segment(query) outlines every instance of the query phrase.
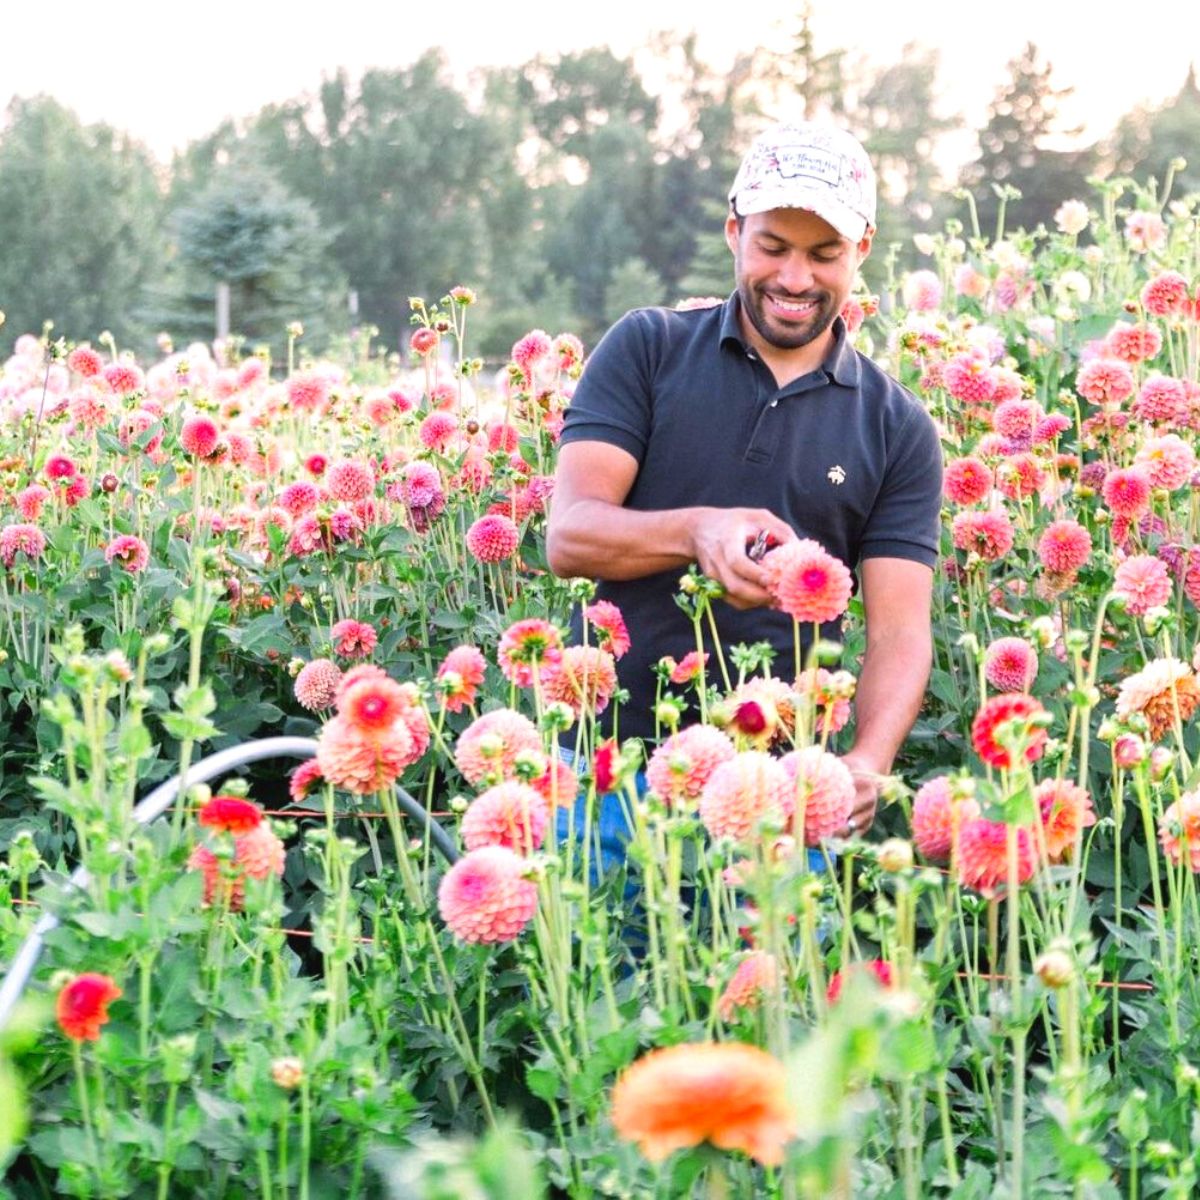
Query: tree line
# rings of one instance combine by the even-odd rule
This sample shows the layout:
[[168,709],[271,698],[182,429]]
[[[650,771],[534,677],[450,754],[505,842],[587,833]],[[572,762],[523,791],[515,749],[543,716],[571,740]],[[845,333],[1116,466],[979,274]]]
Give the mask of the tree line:
[[[405,343],[411,295],[435,298],[456,282],[478,289],[471,343],[477,353],[500,355],[528,328],[572,329],[590,341],[627,308],[729,291],[732,273],[720,231],[730,181],[743,148],[784,97],[801,100],[808,116],[830,115],[860,135],[880,170],[880,247],[897,246],[903,263],[917,231],[939,228],[969,189],[988,233],[1003,198],[1007,227],[1047,225],[1061,200],[1087,194],[1089,177],[1118,173],[1165,180],[1172,159],[1186,157],[1200,122],[1200,95],[1193,70],[1166,105],[1129,112],[1105,139],[1074,150],[1054,149],[1062,90],[1033,43],[1011,62],[978,136],[978,153],[947,179],[936,163],[938,140],[961,126],[961,118],[937,114],[937,52],[913,44],[885,68],[855,64],[846,50],[818,53],[806,15],[782,51],[748,53],[719,73],[698,58],[694,38],[663,35],[653,43],[654,88],[634,55],[621,58],[604,47],[477,72],[466,86],[454,82],[444,53],[430,50],[408,67],[324,78],[314,93],[268,105],[246,120],[226,120],[162,168],[139,142],[104,124],[87,125],[50,97],[17,98],[9,105],[0,135],[0,349],[51,320],[55,336],[89,341],[110,330],[120,345],[147,350],[161,329],[179,343],[213,337],[215,285],[228,285],[233,330],[252,343],[281,343],[287,322],[300,321],[313,348],[368,325],[393,349]],[[1200,190],[1200,155],[1176,173],[1175,193]],[[877,284],[889,256],[877,252],[867,264]]]

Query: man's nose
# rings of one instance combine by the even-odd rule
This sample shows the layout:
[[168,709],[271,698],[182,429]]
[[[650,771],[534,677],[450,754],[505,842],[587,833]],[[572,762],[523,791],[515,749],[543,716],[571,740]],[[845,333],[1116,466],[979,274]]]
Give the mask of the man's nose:
[[777,277],[780,286],[793,294],[799,294],[805,292],[813,285],[813,275],[811,266],[803,254],[794,253],[787,256],[785,260],[781,265]]

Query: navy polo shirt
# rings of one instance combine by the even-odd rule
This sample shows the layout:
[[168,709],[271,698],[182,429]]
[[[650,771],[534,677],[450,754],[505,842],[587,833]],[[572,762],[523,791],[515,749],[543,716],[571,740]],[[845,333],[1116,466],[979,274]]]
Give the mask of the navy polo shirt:
[[[865,556],[890,556],[934,565],[939,543],[941,452],[935,424],[916,398],[850,344],[840,317],[834,324],[835,341],[822,367],[782,387],[741,333],[737,292],[722,305],[688,311],[648,308],[631,311],[608,331],[588,360],[565,418],[561,442],[602,441],[634,455],[640,468],[624,505],[650,511],[701,505],[766,507],[804,538],[812,538],[854,570]],[[679,659],[696,645],[692,623],[676,604],[680,568],[628,581],[598,580],[597,595],[618,605],[628,625],[633,647],[618,663],[619,680],[632,696],[620,714],[620,736],[653,736],[654,666],[664,654]],[[735,644],[769,640],[778,652],[773,673],[790,680],[793,655],[792,619],[770,608],[741,611],[716,600],[714,610],[724,652]],[[579,640],[582,620],[574,614],[572,633]],[[715,656],[709,662],[709,679],[717,678]]]

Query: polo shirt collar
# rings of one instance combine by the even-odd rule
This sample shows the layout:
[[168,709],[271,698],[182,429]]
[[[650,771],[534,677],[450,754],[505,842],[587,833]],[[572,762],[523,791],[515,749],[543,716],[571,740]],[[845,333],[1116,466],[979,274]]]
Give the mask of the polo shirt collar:
[[[856,388],[860,384],[861,370],[857,355],[848,337],[843,319],[839,315],[832,325],[834,341],[821,367],[833,382],[843,387]],[[720,344],[724,346],[731,341],[743,351],[750,350],[742,333],[740,323],[740,300],[736,289],[722,306],[720,329]]]

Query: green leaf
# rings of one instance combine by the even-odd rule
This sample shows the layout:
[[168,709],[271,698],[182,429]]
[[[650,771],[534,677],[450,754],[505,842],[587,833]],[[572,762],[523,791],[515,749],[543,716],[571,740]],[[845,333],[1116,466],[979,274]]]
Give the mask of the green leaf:
[[540,1099],[550,1104],[557,1099],[560,1091],[560,1075],[558,1071],[548,1067],[539,1067],[531,1064],[526,1069],[526,1083],[532,1093]]

